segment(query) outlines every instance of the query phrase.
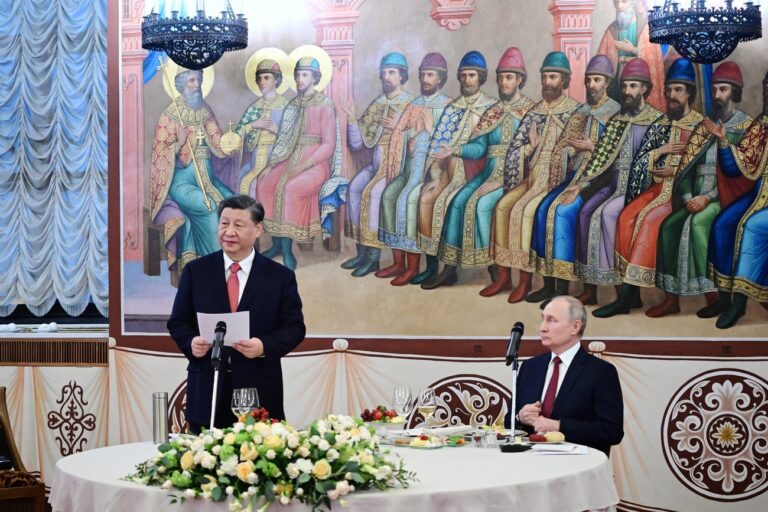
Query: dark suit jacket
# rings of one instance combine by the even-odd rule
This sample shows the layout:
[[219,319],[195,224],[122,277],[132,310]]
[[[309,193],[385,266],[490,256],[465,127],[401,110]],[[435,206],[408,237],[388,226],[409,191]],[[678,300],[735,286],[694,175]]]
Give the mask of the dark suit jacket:
[[[281,357],[292,351],[304,339],[305,333],[301,304],[294,272],[287,268],[256,253],[237,311],[250,311],[250,336],[262,339],[266,357],[249,359],[230,347],[224,347],[222,358],[231,357],[232,388],[257,387],[261,405],[266,408],[272,418],[284,419]],[[199,334],[196,313],[230,313],[225,276],[223,253],[219,251],[189,262],[183,271],[170,319],[167,326],[171,336],[188,359],[188,372],[186,418],[189,422],[205,425],[209,424],[214,371],[210,359],[210,350],[204,358],[196,358],[191,351],[191,340]]]
[[[616,369],[613,365],[590,354],[582,347],[577,352],[566,374],[556,397],[551,419],[560,420],[560,431],[564,434],[567,441],[585,445],[600,450],[609,455],[611,446],[619,443],[623,437],[623,401],[621,388]],[[547,371],[552,355],[548,352],[525,361],[522,365],[518,375],[515,414],[526,404],[534,403],[541,400]],[[510,425],[511,414],[507,414],[506,424]],[[529,426],[525,425],[521,428],[531,431]]]

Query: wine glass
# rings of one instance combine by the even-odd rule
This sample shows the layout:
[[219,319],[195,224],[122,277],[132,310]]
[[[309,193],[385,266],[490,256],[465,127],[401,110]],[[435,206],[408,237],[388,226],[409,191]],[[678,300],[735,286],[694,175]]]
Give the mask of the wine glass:
[[232,397],[231,408],[236,417],[239,417],[247,414],[259,406],[259,400],[257,388],[238,388],[233,390]]
[[418,404],[417,411],[424,417],[426,425],[428,425],[428,421],[437,408],[437,404],[434,389],[429,387],[427,387],[421,391]]
[[395,386],[393,398],[393,407],[396,413],[405,419],[412,410],[412,397],[410,387],[401,385]]

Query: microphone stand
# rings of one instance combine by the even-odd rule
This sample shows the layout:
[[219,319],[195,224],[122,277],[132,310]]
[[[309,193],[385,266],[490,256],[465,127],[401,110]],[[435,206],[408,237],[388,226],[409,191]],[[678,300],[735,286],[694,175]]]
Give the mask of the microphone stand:
[[517,382],[519,361],[516,353],[513,358],[512,365],[511,401],[511,428],[512,432],[511,435],[513,440],[514,438],[516,427],[517,415],[515,411],[516,410]]
[[218,384],[220,367],[221,359],[221,354],[214,364],[214,376],[211,407],[210,423],[209,430],[212,430],[214,427],[214,422],[216,411],[217,400]]

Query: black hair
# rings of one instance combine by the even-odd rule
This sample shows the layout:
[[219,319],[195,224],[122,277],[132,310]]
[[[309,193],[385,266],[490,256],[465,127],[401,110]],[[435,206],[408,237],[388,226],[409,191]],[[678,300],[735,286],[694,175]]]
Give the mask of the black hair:
[[241,194],[242,195],[235,195],[224,199],[219,203],[218,212],[220,217],[225,208],[230,208],[238,210],[246,210],[250,212],[253,221],[256,225],[264,220],[264,209],[262,205],[250,196]]

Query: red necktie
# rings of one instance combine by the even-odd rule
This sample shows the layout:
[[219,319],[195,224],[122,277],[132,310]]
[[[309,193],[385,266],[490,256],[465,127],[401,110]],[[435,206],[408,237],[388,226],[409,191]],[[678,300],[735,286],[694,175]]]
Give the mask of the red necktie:
[[238,272],[241,268],[238,262],[234,262],[230,267],[230,275],[227,281],[227,290],[231,312],[236,312],[239,301],[239,283]]
[[551,363],[554,365],[553,370],[545,395],[541,411],[541,415],[547,418],[551,418],[551,414],[553,409],[556,395],[559,377],[559,365],[561,362],[560,356],[555,356]]

